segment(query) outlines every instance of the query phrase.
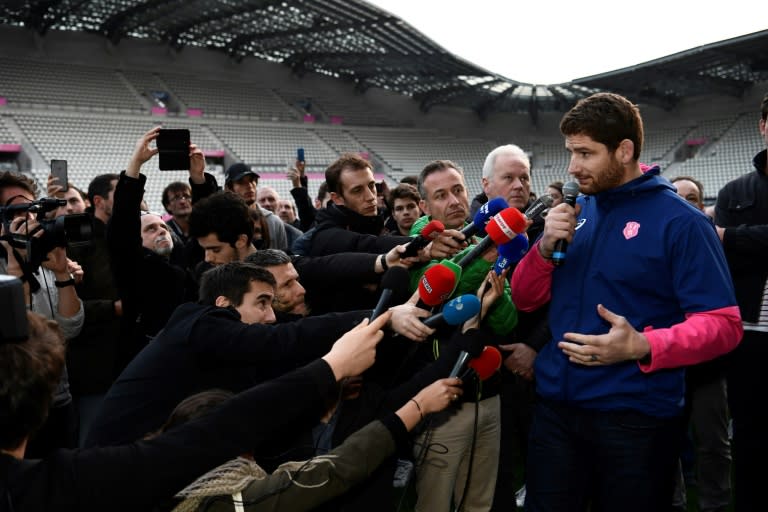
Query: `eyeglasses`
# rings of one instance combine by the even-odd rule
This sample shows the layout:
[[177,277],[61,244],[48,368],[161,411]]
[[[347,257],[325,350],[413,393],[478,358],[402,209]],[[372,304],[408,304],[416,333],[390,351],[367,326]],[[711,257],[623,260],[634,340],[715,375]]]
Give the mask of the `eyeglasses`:
[[182,194],[180,195],[176,195],[169,198],[171,203],[172,202],[177,202],[182,200],[191,201],[191,195],[187,194]]

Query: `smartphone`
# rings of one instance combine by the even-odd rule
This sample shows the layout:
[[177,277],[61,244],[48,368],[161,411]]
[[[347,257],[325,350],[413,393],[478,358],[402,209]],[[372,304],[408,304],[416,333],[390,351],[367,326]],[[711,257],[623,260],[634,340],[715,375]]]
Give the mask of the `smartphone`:
[[68,191],[68,183],[67,160],[51,160],[50,164],[51,170],[51,175],[59,180],[55,184],[62,186],[61,191],[64,192]]
[[301,147],[297,149],[297,161],[301,162],[305,162],[305,152],[303,147]]
[[157,147],[159,151],[159,170],[189,170],[190,166],[189,150],[190,144],[190,133],[188,129],[160,129],[156,142]]

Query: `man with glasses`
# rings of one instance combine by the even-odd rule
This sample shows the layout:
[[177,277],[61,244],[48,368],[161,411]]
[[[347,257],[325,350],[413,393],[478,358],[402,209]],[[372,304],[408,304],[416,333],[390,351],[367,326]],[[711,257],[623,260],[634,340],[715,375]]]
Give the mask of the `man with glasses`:
[[167,225],[177,239],[182,243],[187,243],[189,235],[189,219],[192,209],[192,193],[189,184],[177,181],[167,185],[163,191],[162,198],[162,203],[165,209],[173,217],[167,221]]

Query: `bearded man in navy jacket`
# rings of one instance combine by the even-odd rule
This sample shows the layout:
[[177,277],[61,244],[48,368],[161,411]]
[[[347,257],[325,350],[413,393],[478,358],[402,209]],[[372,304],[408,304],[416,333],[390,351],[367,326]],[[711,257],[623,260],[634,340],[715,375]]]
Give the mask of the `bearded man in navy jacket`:
[[[518,265],[512,280],[513,300],[520,310],[531,310],[551,299],[549,320],[553,338],[538,354],[534,368],[539,399],[531,427],[528,450],[526,511],[541,511],[635,511],[664,510],[670,507],[680,440],[679,430],[684,401],[684,366],[699,363],[732,350],[741,339],[742,327],[727,264],[715,230],[706,217],[677,196],[674,187],[653,168],[643,174],[639,162],[643,139],[643,125],[638,108],[619,94],[599,93],[582,100],[563,117],[560,127],[571,155],[569,170],[583,195],[573,204],[562,203],[548,213],[542,238]],[[556,249],[567,256],[559,267],[551,260]]]

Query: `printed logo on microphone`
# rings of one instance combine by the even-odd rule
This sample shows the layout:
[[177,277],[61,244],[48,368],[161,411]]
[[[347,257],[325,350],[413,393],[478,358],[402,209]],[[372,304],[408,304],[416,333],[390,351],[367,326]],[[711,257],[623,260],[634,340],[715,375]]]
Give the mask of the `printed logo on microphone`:
[[426,291],[431,294],[433,290],[428,281],[426,277],[426,276],[423,275],[421,281]]
[[509,239],[514,238],[517,234],[508,225],[503,218],[501,214],[498,214],[493,217],[496,223],[501,230]]
[[626,240],[628,240],[637,236],[640,228],[640,224],[633,221],[629,221],[625,226],[623,230],[623,234]]

